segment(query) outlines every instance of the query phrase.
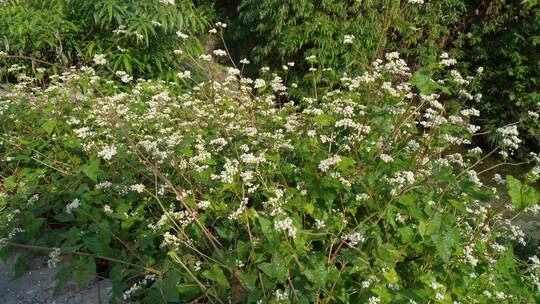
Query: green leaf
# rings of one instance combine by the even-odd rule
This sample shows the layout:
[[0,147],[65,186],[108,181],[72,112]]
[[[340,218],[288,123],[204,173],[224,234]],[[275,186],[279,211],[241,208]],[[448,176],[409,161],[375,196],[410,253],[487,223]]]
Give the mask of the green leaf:
[[28,256],[24,255],[22,255],[18,257],[15,263],[15,268],[14,266],[15,271],[14,278],[17,278],[21,276],[25,273],[28,268],[27,259],[28,261]]
[[399,278],[397,273],[393,268],[388,271],[384,272],[383,271],[383,275],[390,283],[394,284],[397,284],[399,280]]
[[356,163],[357,162],[353,159],[348,157],[342,156],[340,156],[341,161],[340,162],[337,166],[337,169],[341,171],[341,172],[345,172],[348,168],[355,165]]
[[435,91],[439,90],[445,93],[449,93],[449,89],[432,80],[431,75],[431,70],[427,66],[416,71],[411,77],[410,82],[420,90],[422,94],[426,95],[431,94]]
[[517,210],[520,211],[524,210],[527,207],[536,204],[538,201],[538,192],[533,188],[527,185],[523,185],[520,181],[509,175],[506,178],[508,193],[511,198],[511,200]]
[[276,232],[273,228],[273,226],[271,222],[267,219],[262,217],[258,217],[259,225],[260,223],[260,228],[265,237],[269,240],[273,240],[275,238]]
[[279,258],[275,253],[273,257],[271,263],[263,263],[258,266],[258,268],[262,270],[265,274],[271,278],[275,279],[279,282],[284,281],[287,277],[287,268],[285,264],[281,258]]
[[180,275],[177,270],[173,270],[167,273],[166,277],[161,280],[160,289],[161,293],[167,302],[179,302],[179,292],[177,287],[177,283],[180,279]]
[[307,214],[312,214],[314,212],[315,208],[313,204],[311,203],[306,203],[303,207]]
[[224,274],[222,269],[216,264],[215,264],[208,270],[203,271],[202,275],[210,280],[217,282],[220,286],[227,288],[230,288],[230,285],[225,275]]
[[314,116],[314,120],[318,125],[323,126],[327,126],[333,123],[333,119],[332,116],[325,114],[321,114],[315,117]]
[[6,178],[5,178],[3,183],[5,188],[9,190],[9,189],[13,189],[13,188],[17,187],[16,177],[14,176],[10,176]]
[[406,243],[412,239],[414,235],[414,233],[411,227],[405,226],[407,227],[402,227],[398,229],[398,232],[401,237],[401,241],[405,244]]
[[53,130],[55,125],[55,121],[54,120],[50,120],[46,122],[42,125],[42,127],[46,132],[49,136],[51,134]]
[[55,219],[60,222],[69,222],[74,220],[74,218],[71,214],[65,213],[61,213],[54,216],[54,220]]
[[450,263],[450,258],[452,254],[452,248],[455,243],[455,235],[452,231],[448,231],[445,235],[437,234],[431,236],[432,240],[436,248],[438,254],[445,263]]
[[89,162],[79,167],[80,172],[82,172],[94,182],[97,183],[97,178],[99,170],[100,160],[96,157],[92,157]]
[[304,273],[307,279],[313,283],[317,287],[324,287],[327,279],[327,275],[328,273],[326,267],[325,267],[323,262],[318,264],[317,265],[314,269],[305,269]]
[[426,223],[424,221],[420,221],[418,226],[418,230],[421,236],[424,237],[426,234]]

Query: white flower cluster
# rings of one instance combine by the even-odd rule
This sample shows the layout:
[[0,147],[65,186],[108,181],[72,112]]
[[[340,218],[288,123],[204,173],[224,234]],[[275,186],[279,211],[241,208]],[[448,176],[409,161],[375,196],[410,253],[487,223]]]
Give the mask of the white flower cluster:
[[449,57],[448,53],[445,52],[440,55],[441,62],[440,60],[440,62],[442,65],[448,67],[448,66],[452,66],[456,64],[457,64],[457,60],[454,59]]
[[143,193],[145,189],[145,186],[142,184],[135,184],[130,186],[130,190],[131,190],[138,193]]
[[238,168],[239,162],[236,160],[232,160],[227,159],[226,162],[223,167],[223,171],[218,175],[213,175],[212,174],[211,179],[215,180],[220,179],[223,183],[227,184],[233,182],[234,178],[238,172]]
[[155,280],[156,280],[157,276],[152,274],[144,276],[144,279],[134,284],[128,289],[124,292],[122,296],[123,300],[128,300],[133,296],[134,296],[136,292],[140,290],[149,283]]
[[177,31],[176,34],[176,36],[182,39],[184,39],[184,40],[189,38],[189,35],[186,34],[180,31]]
[[278,231],[283,231],[287,232],[288,236],[294,238],[296,235],[297,231],[296,227],[294,227],[292,219],[288,218],[286,218],[282,220],[276,220],[274,223],[274,228]]
[[38,201],[40,197],[39,194],[34,194],[34,195],[30,197],[27,201],[28,204],[31,205],[37,201]]
[[355,36],[353,35],[345,35],[343,41],[344,44],[352,44],[354,42]]
[[247,208],[248,198],[243,198],[238,208],[232,213],[228,216],[228,219],[231,220],[237,220],[240,216],[246,212]]
[[213,54],[218,57],[223,57],[227,56],[227,52],[223,50],[219,49],[217,49],[213,51]]
[[177,77],[181,79],[191,78],[191,71],[185,71],[177,73]]
[[518,149],[520,144],[521,144],[521,140],[519,137],[519,132],[517,126],[518,125],[509,125],[511,126],[502,127],[497,129],[497,133],[502,137],[501,143],[503,147],[503,148],[507,148],[511,150],[516,150]]
[[117,154],[117,152],[116,147],[111,145],[109,146],[105,146],[102,150],[98,152],[98,156],[102,158],[107,161],[113,159],[111,158]]
[[96,54],[95,56],[94,54],[93,60],[96,65],[105,65],[107,62],[106,58],[104,54]]
[[173,248],[176,248],[180,246],[180,239],[174,235],[167,231],[163,235],[163,240],[162,247],[169,246]]
[[350,247],[354,247],[361,243],[365,241],[365,238],[363,234],[359,232],[355,232],[353,233],[347,234],[342,237],[342,240],[347,243]]
[[326,172],[332,166],[339,164],[341,161],[341,160],[340,156],[336,155],[333,156],[320,162],[318,167],[322,172]]
[[69,214],[71,214],[73,210],[79,208],[81,205],[81,203],[79,199],[77,198],[76,197],[73,201],[66,206],[66,212]]
[[274,294],[276,302],[280,303],[288,300],[289,298],[288,293],[279,289],[278,289],[276,290],[275,290]]
[[54,248],[49,254],[49,258],[47,262],[48,268],[55,268],[58,262],[59,263],[61,260],[61,252],[60,248]]
[[119,77],[122,82],[127,83],[131,82],[133,79],[133,77],[129,75],[129,74],[124,71],[116,71],[116,76]]

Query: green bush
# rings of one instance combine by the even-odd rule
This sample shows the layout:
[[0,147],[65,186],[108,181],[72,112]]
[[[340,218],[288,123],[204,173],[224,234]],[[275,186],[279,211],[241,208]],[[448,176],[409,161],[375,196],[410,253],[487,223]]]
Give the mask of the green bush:
[[94,55],[105,55],[107,67],[115,71],[120,70],[136,76],[155,77],[173,79],[177,69],[182,65],[173,52],[184,44],[177,36],[176,32],[194,33],[199,34],[206,26],[204,6],[195,9],[193,2],[186,0],[181,1],[133,0],[100,0],[96,1],[76,0],[53,0],[49,1],[33,0],[9,0],[0,5],[0,34],[4,45],[3,50],[8,56],[8,62],[31,67],[30,74],[35,73],[37,68],[48,68],[52,66],[57,70],[72,66],[79,66],[93,64]]
[[529,149],[539,151],[540,127],[537,113],[540,109],[540,51],[540,6],[524,5],[513,2],[493,1],[482,13],[483,15],[471,20],[471,27],[468,33],[455,42],[454,54],[464,62],[471,69],[482,67],[484,71],[477,91],[483,95],[482,101],[477,106],[482,112],[486,114],[481,123],[485,130],[491,134],[490,139],[498,141],[495,130],[500,126],[517,122],[524,140],[528,141]]
[[[217,81],[214,74],[187,92],[164,82],[139,80],[125,92],[97,76],[92,68],[65,73],[44,89],[36,88],[29,77],[0,101],[1,208],[0,221],[5,255],[14,247],[29,247],[50,252],[50,266],[57,264],[62,256],[72,256],[73,263],[60,270],[60,283],[72,277],[81,283],[88,274],[98,272],[114,281],[114,292],[136,303],[176,302],[318,303],[488,303],[499,302],[530,303],[539,300],[540,261],[534,256],[522,261],[514,256],[511,241],[524,242],[522,231],[501,216],[508,209],[518,212],[537,211],[538,193],[529,185],[538,179],[538,167],[522,182],[508,175],[506,182],[510,201],[502,200],[493,188],[484,186],[478,178],[490,170],[474,171],[482,161],[478,147],[465,154],[451,153],[456,146],[469,144],[477,128],[469,122],[477,113],[476,109],[459,108],[469,90],[459,72],[449,70],[438,60],[412,74],[398,53],[388,53],[383,60],[376,60],[365,74],[342,76],[339,90],[314,81],[315,95],[295,103],[286,99],[289,90],[278,75],[267,72],[262,79],[244,78],[236,68],[230,68],[225,78]],[[500,149],[512,148],[517,140],[511,131]],[[445,108],[441,100],[453,100],[454,108]],[[24,267],[24,257],[18,260],[18,270]],[[215,51],[217,57],[225,56],[227,52]]]
[[[450,0],[438,1],[427,1],[423,4],[400,1],[378,0],[358,1],[260,0],[240,0],[238,6],[238,18],[231,12],[233,27],[230,36],[244,43],[236,43],[240,49],[233,49],[233,53],[239,53],[239,56],[253,57],[258,63],[267,64],[277,68],[284,62],[293,61],[298,63],[297,75],[304,74],[303,58],[314,54],[322,66],[343,71],[365,68],[369,63],[383,55],[383,50],[398,50],[410,59],[437,54],[445,46],[449,38],[460,26],[463,18],[475,5],[477,1]],[[355,36],[352,44],[343,43],[346,35]],[[235,35],[237,27],[242,36]],[[251,45],[253,48],[245,48],[244,45]],[[351,52],[353,48],[360,51]],[[249,32],[244,34],[246,27]]]

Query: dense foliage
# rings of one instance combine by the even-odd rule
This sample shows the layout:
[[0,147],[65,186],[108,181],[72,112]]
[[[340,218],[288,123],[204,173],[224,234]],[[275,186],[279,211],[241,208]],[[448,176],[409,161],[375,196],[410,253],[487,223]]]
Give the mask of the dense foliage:
[[[172,79],[175,74],[174,70],[181,66],[173,51],[183,44],[177,39],[176,32],[201,32],[205,27],[204,8],[195,8],[193,2],[188,0],[182,1],[132,0],[100,0],[96,1],[76,0],[7,0],[0,3],[0,33],[4,44],[2,51],[8,54],[8,63],[13,63],[32,68],[26,74],[35,74],[37,69],[49,68],[62,69],[72,66],[88,65],[96,55],[105,55],[108,59],[107,66],[114,71],[122,70],[136,76],[143,75],[147,77],[156,76]],[[0,71],[5,75],[6,69]]]
[[[399,50],[413,66],[422,64],[436,53],[446,50],[472,70],[485,66],[484,79],[476,91],[488,98],[479,107],[487,114],[479,124],[488,131],[494,131],[498,126],[518,121],[523,138],[532,141],[532,148],[538,152],[538,125],[528,111],[538,111],[538,71],[540,47],[538,37],[540,30],[539,18],[540,8],[536,1],[477,1],[455,0],[431,1],[396,1],[380,0],[358,1],[262,0],[240,0],[238,4],[238,13],[229,11],[228,17],[232,19],[234,30],[229,37],[237,42],[232,51],[240,58],[245,56],[254,58],[256,62],[278,68],[285,62],[291,61],[301,63],[294,68],[288,68],[288,81],[301,83],[297,94],[302,95],[311,82],[311,76],[304,73],[307,68],[300,59],[313,54],[323,66],[340,72],[362,70],[373,60],[381,57],[382,50]],[[331,83],[336,82],[332,70],[323,78]]]
[[[479,178],[491,170],[474,171],[483,158],[481,149],[468,146],[479,128],[469,122],[480,113],[474,108],[461,108],[475,80],[447,67],[448,54],[414,73],[395,51],[374,62],[365,74],[341,76],[339,88],[319,84],[314,76],[313,95],[295,103],[287,97],[290,90],[279,75],[267,72],[259,79],[244,78],[237,68],[229,68],[225,79],[216,80],[211,71],[208,81],[193,84],[193,89],[182,93],[177,85],[160,81],[123,79],[128,87],[121,89],[97,75],[93,68],[74,70],[53,78],[46,90],[35,86],[35,79],[27,77],[0,100],[2,194],[0,199],[3,254],[22,246],[49,251],[51,268],[68,256],[73,261],[60,272],[60,283],[70,278],[80,281],[97,271],[115,281],[114,293],[136,302],[346,303],[456,303],[531,302],[539,300],[540,261],[535,255],[522,260],[514,256],[511,242],[525,243],[525,234],[503,216],[503,212],[538,212],[538,193],[530,186],[540,175],[537,165],[524,180],[494,175],[495,180],[507,185],[509,200],[502,200],[495,189],[483,185]],[[516,150],[519,141],[513,125],[498,129],[505,137],[496,151]],[[311,75],[324,71],[310,56]],[[451,152],[458,146],[471,148],[464,154]],[[228,55],[224,50],[213,51],[218,60]],[[24,267],[24,256],[17,261],[20,269]],[[440,103],[452,99],[451,108]],[[186,70],[179,76],[191,79]]]
[[[540,151],[540,128],[536,113],[540,108],[540,44],[540,7],[520,4],[516,2],[493,1],[484,11],[482,15],[471,20],[470,32],[455,42],[454,54],[464,59],[470,69],[483,67],[484,73],[478,89],[483,95],[483,101],[476,106],[487,116],[479,123],[488,131],[493,131],[499,126],[517,122],[523,136],[527,141],[530,150]],[[497,137],[491,137],[490,140],[497,140]]]
[[[310,55],[315,55],[323,66],[336,68],[341,70],[346,67],[363,67],[382,55],[384,50],[401,50],[404,55],[414,57],[418,55],[424,56],[437,53],[445,44],[449,37],[473,4],[465,5],[466,1],[457,0],[431,1],[421,4],[404,1],[372,0],[368,1],[313,1],[241,0],[239,4],[238,27],[247,27],[251,33],[238,39],[249,39],[255,47],[245,51],[258,61],[279,66],[283,62],[300,59]],[[350,53],[351,46],[343,43],[345,35],[352,35],[354,46],[362,51],[358,53]]]

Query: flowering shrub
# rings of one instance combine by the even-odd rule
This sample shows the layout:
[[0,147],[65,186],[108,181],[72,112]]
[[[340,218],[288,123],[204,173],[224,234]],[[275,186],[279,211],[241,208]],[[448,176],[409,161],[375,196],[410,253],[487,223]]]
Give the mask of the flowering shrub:
[[[243,78],[238,68],[229,68],[226,79],[197,83],[186,93],[175,84],[138,79],[128,91],[120,91],[114,84],[100,79],[90,67],[57,76],[47,89],[36,88],[28,77],[0,101],[2,168],[1,228],[5,254],[15,246],[50,251],[52,268],[64,257],[70,257],[73,266],[64,268],[59,275],[60,283],[71,277],[82,281],[87,274],[98,272],[115,281],[114,294],[145,303],[165,302],[328,303],[456,303],[531,302],[540,300],[540,262],[535,255],[524,261],[514,257],[511,241],[526,242],[523,232],[503,216],[503,212],[537,212],[538,193],[529,185],[538,178],[538,166],[522,181],[498,176],[498,181],[508,185],[509,202],[479,179],[491,170],[474,171],[484,157],[478,147],[465,154],[453,153],[455,147],[469,145],[478,128],[468,122],[480,113],[472,108],[445,107],[442,103],[457,105],[467,99],[467,85],[473,80],[439,62],[413,73],[397,53],[388,53],[383,60],[376,60],[366,74],[342,77],[339,88],[314,87],[314,96],[295,102],[287,99],[288,89],[278,75],[267,72],[259,79]],[[512,136],[496,150],[511,149],[515,143]],[[190,73],[181,72],[188,80]]]
[[486,143],[498,140],[495,130],[502,125],[518,122],[522,140],[528,140],[527,145],[522,145],[522,154],[526,154],[528,150],[539,151],[539,98],[538,90],[540,14],[540,4],[537,0],[507,1],[454,0],[434,1],[417,0],[395,1],[381,0],[359,1],[338,0],[328,1],[294,0],[238,0],[238,9],[230,9],[230,0],[215,4],[231,20],[233,31],[228,35],[236,42],[230,50],[239,57],[251,56],[256,63],[263,63],[279,69],[285,61],[298,61],[297,67],[287,67],[287,80],[299,83],[299,90],[290,94],[304,96],[305,87],[310,87],[312,75],[304,73],[307,65],[297,59],[313,54],[326,69],[326,74],[318,80],[333,83],[335,75],[342,72],[361,69],[382,55],[383,50],[399,50],[412,66],[424,64],[432,56],[446,50],[460,60],[460,69],[486,67],[474,91],[484,95],[484,102],[474,105],[485,114],[477,123],[494,136],[484,137]]

